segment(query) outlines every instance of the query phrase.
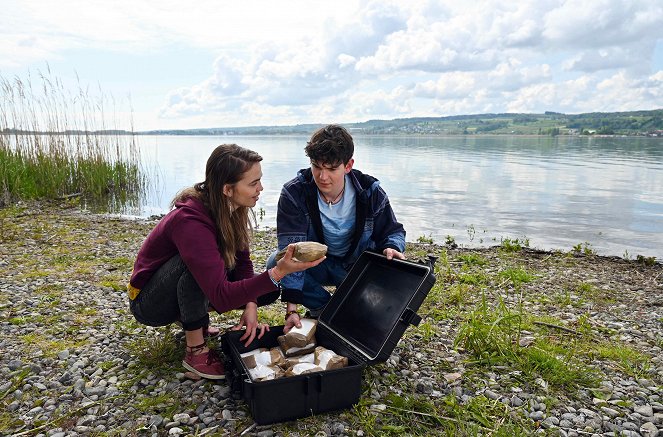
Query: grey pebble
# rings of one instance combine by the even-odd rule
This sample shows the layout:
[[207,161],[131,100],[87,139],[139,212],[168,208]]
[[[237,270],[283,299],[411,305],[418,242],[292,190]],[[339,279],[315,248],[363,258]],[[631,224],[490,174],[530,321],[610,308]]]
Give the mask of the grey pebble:
[[539,411],[534,411],[529,414],[529,416],[530,418],[535,421],[539,421],[543,420],[545,416],[543,412]]

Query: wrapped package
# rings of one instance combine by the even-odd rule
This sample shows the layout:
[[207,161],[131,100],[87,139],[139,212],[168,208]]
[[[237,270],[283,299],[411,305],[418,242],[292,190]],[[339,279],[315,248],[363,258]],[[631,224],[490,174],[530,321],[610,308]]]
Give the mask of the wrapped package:
[[270,349],[258,349],[241,355],[242,360],[247,368],[251,369],[259,365],[280,365],[285,363],[285,357],[282,351],[279,347],[274,347]]
[[310,343],[303,347],[291,347],[287,345],[285,339],[285,334],[277,337],[278,342],[282,351],[287,358],[291,357],[303,355],[313,352],[316,346],[315,342]]
[[314,363],[318,366],[324,370],[328,370],[342,368],[348,366],[348,358],[337,354],[333,351],[325,348],[321,346],[317,346],[314,352]]
[[[292,257],[294,260],[307,262],[316,260],[326,255],[327,249],[328,249],[326,245],[317,242],[309,241],[300,242],[294,243],[295,246]],[[276,254],[275,260],[278,261],[284,256],[287,250],[287,246]]]
[[310,373],[323,371],[323,369],[319,367],[312,363],[299,363],[290,368],[285,372],[285,376],[288,377],[305,374]]
[[314,363],[315,361],[315,355],[314,353],[310,353],[308,354],[302,355],[290,358],[286,358],[284,366],[286,369],[292,367],[297,364],[304,363]]
[[315,337],[314,337],[317,325],[317,320],[308,318],[304,318],[300,320],[301,324],[301,328],[293,327],[288,333],[284,335],[285,339],[284,340],[286,345],[285,350],[294,347],[303,347],[311,343],[315,343]]
[[284,374],[283,370],[277,366],[271,366],[259,364],[253,368],[249,369],[249,375],[253,381],[265,381],[279,378],[285,375]]

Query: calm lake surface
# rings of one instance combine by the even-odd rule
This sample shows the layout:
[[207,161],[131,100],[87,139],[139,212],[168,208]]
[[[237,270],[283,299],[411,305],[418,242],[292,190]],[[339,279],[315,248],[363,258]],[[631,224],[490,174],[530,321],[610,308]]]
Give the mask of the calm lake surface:
[[[460,245],[472,247],[496,245],[504,238],[527,240],[532,248],[569,250],[581,243],[600,254],[631,257],[642,255],[663,259],[663,138],[486,137],[355,136],[355,168],[377,177],[388,194],[398,219],[406,228],[408,241],[415,241],[422,236],[443,244],[449,235]],[[137,136],[143,162],[150,176],[151,186],[139,208],[125,212],[131,215],[148,216],[167,212],[170,199],[182,188],[203,180],[206,161],[213,148],[222,143],[234,143],[258,151],[264,158],[262,163],[264,191],[256,208],[259,227],[274,227],[277,201],[282,184],[293,177],[298,169],[309,166],[303,151],[308,136]]]

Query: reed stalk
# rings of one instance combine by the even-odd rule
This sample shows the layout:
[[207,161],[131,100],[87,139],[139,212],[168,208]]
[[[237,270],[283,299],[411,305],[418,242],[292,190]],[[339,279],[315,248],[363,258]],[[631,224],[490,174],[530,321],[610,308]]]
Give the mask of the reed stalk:
[[[19,200],[54,199],[79,195],[86,202],[98,205],[107,205],[107,210],[117,210],[125,206],[136,206],[146,187],[147,179],[140,166],[140,156],[133,131],[133,121],[129,119],[130,130],[122,130],[117,127],[119,123],[115,101],[102,93],[92,94],[78,82],[78,90],[73,93],[66,88],[61,80],[52,77],[49,69],[46,74],[39,73],[36,83],[29,73],[26,80],[17,77],[10,79],[0,76],[0,204],[9,204]],[[109,115],[113,122],[109,128]]]

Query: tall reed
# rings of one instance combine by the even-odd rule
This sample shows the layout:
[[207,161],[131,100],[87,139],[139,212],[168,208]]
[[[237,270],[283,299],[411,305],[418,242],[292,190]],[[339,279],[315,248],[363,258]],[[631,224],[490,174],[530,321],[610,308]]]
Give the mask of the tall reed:
[[[10,79],[0,76],[0,203],[10,203],[18,200],[37,199],[49,199],[80,195],[87,202],[107,205],[111,211],[123,205],[135,206],[146,187],[146,177],[141,169],[139,152],[133,132],[133,122],[129,116],[129,131],[117,128],[119,120],[114,100],[100,92],[94,95],[79,85],[73,93],[66,88],[61,80],[52,76],[49,69],[45,75],[39,72],[35,87],[30,73],[25,80],[17,77]],[[112,122],[109,128],[109,116]]]

